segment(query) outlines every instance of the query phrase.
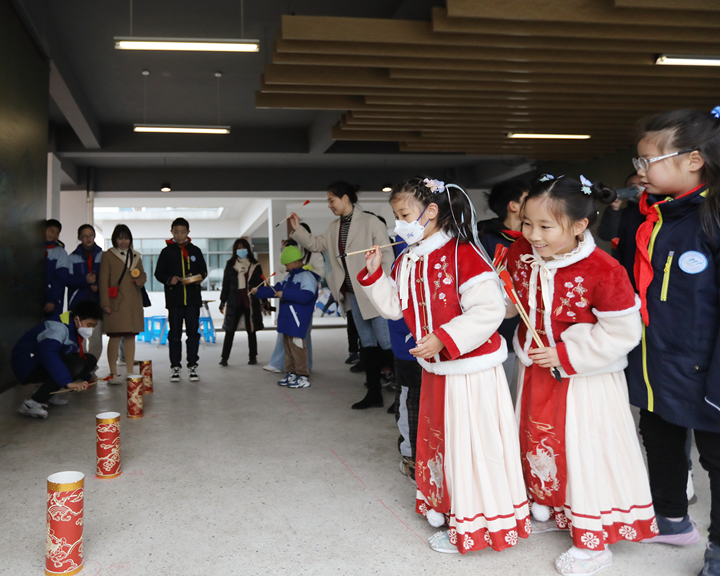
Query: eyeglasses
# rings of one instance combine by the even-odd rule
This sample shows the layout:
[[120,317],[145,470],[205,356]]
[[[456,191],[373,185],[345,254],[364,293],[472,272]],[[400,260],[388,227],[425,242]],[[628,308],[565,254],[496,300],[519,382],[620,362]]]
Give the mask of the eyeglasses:
[[695,148],[691,149],[688,149],[657,157],[649,159],[643,157],[637,158],[633,158],[632,161],[634,167],[636,171],[646,171],[649,169],[649,165],[651,164],[670,157],[692,152],[696,150]]

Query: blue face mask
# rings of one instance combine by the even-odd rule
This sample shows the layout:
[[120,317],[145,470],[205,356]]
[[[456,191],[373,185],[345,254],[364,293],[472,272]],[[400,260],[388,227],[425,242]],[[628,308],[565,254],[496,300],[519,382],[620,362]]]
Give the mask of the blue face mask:
[[237,251],[236,249],[236,254],[239,259],[243,259],[247,258],[248,254],[248,250],[246,249],[238,249]]

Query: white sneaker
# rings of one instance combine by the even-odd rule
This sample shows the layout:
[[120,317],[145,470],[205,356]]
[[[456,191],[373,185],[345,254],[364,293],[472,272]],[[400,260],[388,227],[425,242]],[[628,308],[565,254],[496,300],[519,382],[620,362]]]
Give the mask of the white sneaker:
[[107,381],[108,385],[112,385],[114,386],[121,385],[124,381],[124,380],[121,376],[117,374],[113,374],[111,379]]
[[194,366],[189,367],[189,380],[192,382],[196,382],[200,381],[200,378],[197,372],[198,366],[196,365],[192,365]]
[[310,386],[309,380],[307,376],[297,376],[296,379],[288,384],[288,388],[305,388]]
[[43,408],[41,404],[31,399],[28,399],[21,405],[18,411],[22,414],[27,416],[46,419],[48,415],[47,411]]
[[[555,561],[556,572],[565,576],[577,576],[592,575],[609,566],[612,565],[612,553],[608,548],[598,553],[590,553],[586,550],[575,548],[561,554]],[[583,556],[583,558],[577,558],[571,551]]]
[[180,382],[180,374],[181,368],[179,367],[174,367],[170,369],[172,370],[170,378],[170,382]]
[[48,402],[50,404],[57,406],[63,406],[69,404],[69,400],[59,395],[53,395]]
[[263,370],[273,373],[281,373],[284,371],[279,369],[278,369],[269,364],[265,366],[264,365]]
[[456,545],[451,543],[449,537],[449,530],[445,530],[436,533],[428,539],[430,546],[434,551],[444,553],[460,553]]

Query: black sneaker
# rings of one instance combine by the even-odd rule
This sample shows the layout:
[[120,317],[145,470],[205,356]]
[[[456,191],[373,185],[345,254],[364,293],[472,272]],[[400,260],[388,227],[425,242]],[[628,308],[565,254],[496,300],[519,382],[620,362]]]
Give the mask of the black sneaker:
[[174,382],[175,383],[180,382],[180,374],[181,368],[179,367],[174,367],[173,366],[172,371],[170,378],[170,382]]
[[198,367],[197,364],[196,365],[190,366],[189,369],[189,380],[192,382],[196,382],[200,381],[200,378],[197,372]]
[[353,373],[362,373],[366,371],[366,367],[364,362],[360,361],[359,362],[355,364],[350,367],[350,372]]
[[360,362],[360,357],[358,353],[351,353],[345,361],[345,364],[355,364],[359,362]]
[[229,366],[227,360],[223,358],[223,359],[220,360],[219,365],[225,367]]
[[256,357],[251,357],[248,362],[249,365],[256,365],[257,363]]

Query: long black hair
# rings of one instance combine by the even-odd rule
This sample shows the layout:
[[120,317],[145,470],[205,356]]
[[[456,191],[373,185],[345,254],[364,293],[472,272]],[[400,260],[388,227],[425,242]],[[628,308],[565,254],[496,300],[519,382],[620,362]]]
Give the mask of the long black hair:
[[257,264],[257,260],[254,255],[250,243],[244,238],[239,238],[234,241],[232,249],[232,254],[227,262],[226,267],[232,267],[238,259],[236,252],[238,249],[243,248],[247,249],[248,253],[247,259],[253,264]]
[[345,181],[335,181],[328,186],[327,191],[336,197],[341,199],[345,196],[347,196],[349,200],[354,206],[358,201],[357,194],[360,188],[359,186],[354,186]]
[[720,227],[720,119],[710,113],[692,109],[682,109],[663,113],[640,120],[637,142],[650,134],[658,133],[658,147],[665,152],[693,149],[700,153],[705,162],[700,174],[708,188],[708,193],[700,209],[700,216],[702,228],[708,236],[712,236],[714,231]]
[[128,237],[130,241],[130,245],[132,248],[133,241],[133,237],[131,232],[128,226],[124,224],[118,224],[114,229],[111,238],[111,240],[113,247],[117,248],[117,240],[122,236]]
[[553,201],[549,203],[548,208],[561,225],[574,223],[587,218],[588,222],[588,228],[594,224],[597,218],[597,209],[595,205],[595,201],[605,204],[610,204],[618,198],[616,190],[596,181],[589,186],[569,177],[562,176],[555,178],[547,173],[537,177],[533,182],[530,189],[521,206],[521,217],[525,212],[527,202],[532,199],[546,197]]
[[474,209],[469,199],[461,189],[454,185],[448,185],[442,192],[438,187],[434,190],[429,186],[436,182],[426,177],[419,176],[410,179],[405,184],[395,187],[390,195],[389,202],[393,202],[405,195],[411,195],[425,208],[434,202],[438,207],[437,226],[448,235],[462,241],[476,244],[474,227],[475,223]]

